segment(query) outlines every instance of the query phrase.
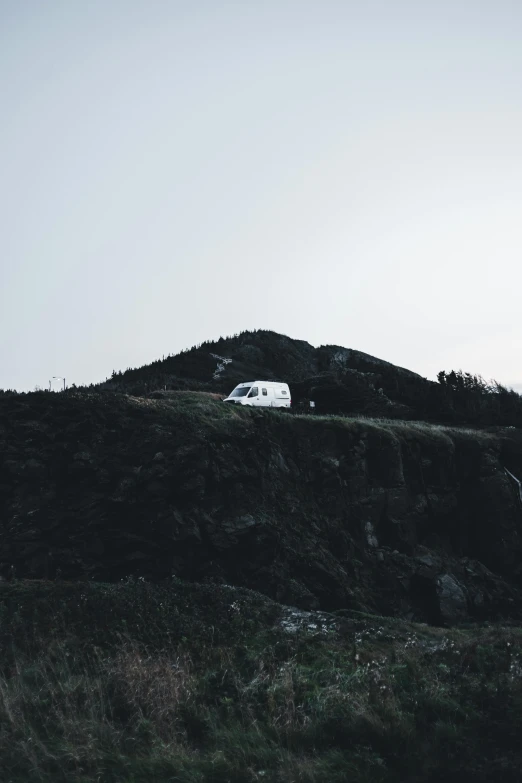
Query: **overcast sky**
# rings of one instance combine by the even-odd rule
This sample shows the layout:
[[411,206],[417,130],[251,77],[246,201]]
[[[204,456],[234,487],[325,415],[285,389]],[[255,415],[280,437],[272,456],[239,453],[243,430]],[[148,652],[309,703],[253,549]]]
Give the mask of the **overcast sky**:
[[115,370],[141,365],[199,342],[253,328],[271,329],[316,344],[334,343],[358,349],[434,378],[440,369],[460,368],[510,384],[522,383],[520,314],[522,235],[522,5],[518,0],[65,0],[0,0],[0,388],[46,386],[51,375],[65,375],[68,383],[97,382]]

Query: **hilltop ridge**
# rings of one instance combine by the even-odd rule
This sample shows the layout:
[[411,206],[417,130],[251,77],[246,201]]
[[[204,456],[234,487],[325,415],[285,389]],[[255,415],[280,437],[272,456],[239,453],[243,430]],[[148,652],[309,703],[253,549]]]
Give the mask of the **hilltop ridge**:
[[204,343],[141,367],[113,373],[111,379],[92,387],[140,396],[180,390],[205,391],[225,395],[238,383],[249,379],[284,380],[291,385],[293,404],[299,410],[305,409],[309,400],[314,400],[318,414],[361,415],[477,426],[522,426],[522,397],[494,382],[488,385],[480,377],[460,372],[439,373],[439,382],[431,381],[412,371],[358,350],[337,345],[325,345],[315,348],[307,342],[266,330],[255,330]]
[[[215,385],[214,381],[233,380],[237,377],[245,377],[245,373],[269,380],[281,375],[290,382],[298,382],[318,374],[345,369],[376,372],[381,368],[388,368],[415,378],[422,378],[418,374],[363,352],[337,345],[326,345],[315,348],[307,342],[268,330],[243,331],[230,337],[206,341],[191,348],[141,367],[118,372],[114,372],[110,382],[119,386],[144,383],[162,385],[161,380],[174,385],[181,380],[188,380]],[[226,365],[221,366],[221,359],[227,359]]]
[[315,348],[307,342],[266,330],[244,331],[234,336],[205,342],[175,355],[171,355],[141,367],[113,373],[112,378],[94,387],[138,395],[147,395],[158,391],[195,390],[226,394],[238,383],[252,378],[283,379],[292,385],[293,404],[300,407],[313,398],[319,413],[360,413],[398,418],[419,418],[425,410],[422,400],[436,384],[425,379],[416,373],[360,351],[336,345],[326,345]]

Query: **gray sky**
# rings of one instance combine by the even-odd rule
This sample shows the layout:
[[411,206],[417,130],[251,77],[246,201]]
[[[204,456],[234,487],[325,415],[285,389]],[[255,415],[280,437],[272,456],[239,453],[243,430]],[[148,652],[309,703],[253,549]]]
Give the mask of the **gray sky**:
[[516,0],[65,0],[0,0],[0,388],[46,386],[51,375],[66,375],[69,384],[99,381],[116,369],[138,366],[201,341],[251,328],[267,328],[318,344],[334,343],[362,350],[434,378],[439,369],[461,368],[510,384],[522,383],[520,307],[522,231],[522,2]]

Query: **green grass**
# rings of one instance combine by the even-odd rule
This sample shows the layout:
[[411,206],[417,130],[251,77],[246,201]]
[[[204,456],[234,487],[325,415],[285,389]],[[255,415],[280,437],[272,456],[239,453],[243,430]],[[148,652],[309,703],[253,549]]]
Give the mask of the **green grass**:
[[399,436],[420,437],[428,437],[432,439],[452,439],[456,438],[477,440],[481,443],[490,442],[497,438],[495,434],[477,428],[458,426],[445,425],[422,421],[394,419],[383,417],[373,417],[360,414],[355,416],[330,414],[326,415],[306,415],[294,414],[295,418],[323,425],[327,423],[338,425],[357,431],[362,431],[366,428],[373,430],[377,429],[386,430]]
[[273,781],[318,783],[464,780],[517,781],[522,760],[518,737],[522,706],[522,632],[516,628],[495,627],[442,630],[359,613],[339,619],[302,614],[300,629],[290,634],[281,625],[281,607],[256,593],[219,586],[188,585],[178,581],[160,587],[130,580],[119,585],[25,582],[0,585],[0,779],[6,783],[93,783]]
[[98,392],[78,392],[68,391],[66,395],[31,394],[20,400],[8,398],[6,414],[15,420],[32,418],[31,425],[37,431],[48,426],[48,422],[64,424],[70,420],[71,426],[79,427],[78,420],[98,427],[102,422],[111,428],[115,423],[124,428],[131,424],[141,429],[155,421],[158,429],[166,434],[174,429],[177,435],[185,434],[193,442],[227,435],[240,437],[258,425],[301,431],[336,430],[340,435],[349,434],[359,437],[376,435],[390,439],[415,441],[419,444],[446,446],[455,442],[474,442],[477,446],[495,442],[499,436],[478,429],[446,426],[423,422],[359,416],[305,415],[272,409],[253,408],[224,404],[219,395],[206,392],[172,391],[165,398],[157,399],[119,394],[105,394]]

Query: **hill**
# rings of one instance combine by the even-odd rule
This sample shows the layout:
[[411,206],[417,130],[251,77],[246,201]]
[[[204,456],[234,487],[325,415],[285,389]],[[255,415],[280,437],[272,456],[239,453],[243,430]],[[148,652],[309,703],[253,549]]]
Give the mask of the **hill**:
[[294,408],[306,410],[309,400],[313,400],[319,414],[336,414],[361,415],[477,426],[522,426],[522,397],[495,382],[487,384],[479,377],[460,372],[439,373],[439,382],[432,382],[411,371],[356,350],[334,345],[328,345],[315,348],[305,341],[295,340],[275,332],[259,330],[204,343],[174,356],[169,356],[140,368],[115,372],[109,381],[99,384],[97,388],[141,396],[173,390],[200,390],[226,395],[238,383],[249,379],[286,380],[291,386]]
[[[172,390],[188,389],[208,391],[225,394],[238,383],[250,378],[283,379],[292,384],[292,391],[296,405],[303,400],[313,398],[321,412],[358,411],[377,414],[387,412],[408,413],[408,409],[400,400],[401,396],[408,399],[408,386],[431,384],[414,373],[358,351],[336,346],[322,346],[316,349],[308,343],[268,331],[259,330],[254,332],[245,332],[230,338],[207,342],[174,356],[170,356],[140,368],[113,373],[112,379],[99,387],[140,395],[163,389]],[[383,383],[394,399],[386,397]]]

